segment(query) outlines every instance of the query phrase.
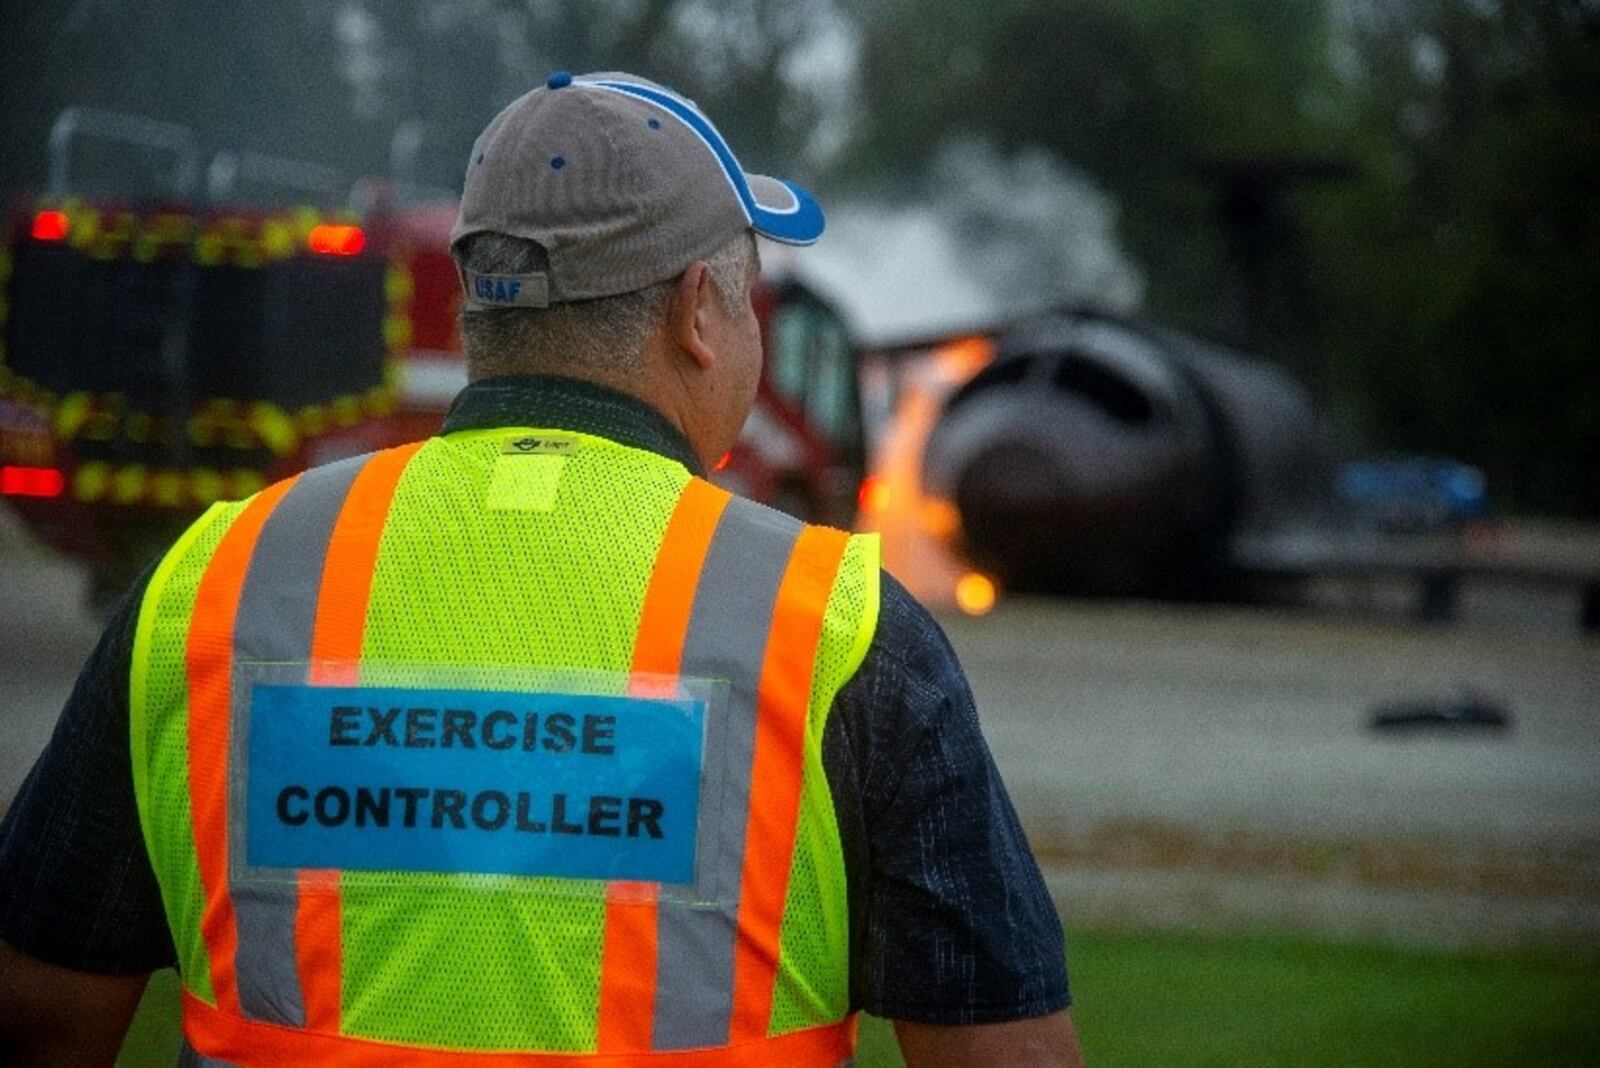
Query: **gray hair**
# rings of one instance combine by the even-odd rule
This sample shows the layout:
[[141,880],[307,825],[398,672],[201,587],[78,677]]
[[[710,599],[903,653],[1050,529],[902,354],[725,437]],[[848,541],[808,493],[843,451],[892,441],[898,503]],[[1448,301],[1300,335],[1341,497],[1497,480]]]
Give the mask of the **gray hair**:
[[[522,373],[558,373],[584,370],[614,375],[638,372],[642,366],[645,345],[663,317],[677,282],[676,278],[640,290],[607,297],[556,304],[546,308],[463,308],[461,324],[468,365],[475,377]],[[463,267],[483,274],[519,274],[549,270],[547,251],[536,242],[493,232],[483,232],[467,237],[453,253]],[[730,316],[740,313],[760,267],[754,236],[746,230],[706,259],[724,309]]]

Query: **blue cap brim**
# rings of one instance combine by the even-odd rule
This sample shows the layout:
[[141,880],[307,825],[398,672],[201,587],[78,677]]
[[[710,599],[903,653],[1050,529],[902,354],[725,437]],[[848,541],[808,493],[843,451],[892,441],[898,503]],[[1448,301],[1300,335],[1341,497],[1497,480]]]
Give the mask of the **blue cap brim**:
[[788,245],[810,245],[819,239],[825,227],[824,213],[812,195],[792,182],[744,172],[731,150],[709,119],[688,101],[660,87],[611,78],[582,79],[578,84],[594,86],[626,94],[653,104],[679,120],[702,140],[721,166],[753,229],[762,236]]
[[784,244],[801,246],[816,243],[825,229],[825,219],[821,207],[808,191],[793,182],[752,174],[745,176],[752,199],[747,205],[753,229],[762,236]]

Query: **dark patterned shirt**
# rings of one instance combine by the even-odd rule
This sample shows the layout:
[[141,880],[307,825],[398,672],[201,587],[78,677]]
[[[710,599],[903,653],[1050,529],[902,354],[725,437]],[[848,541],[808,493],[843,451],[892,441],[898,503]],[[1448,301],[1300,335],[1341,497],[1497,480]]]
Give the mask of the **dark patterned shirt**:
[[[893,1019],[945,1024],[996,1022],[1044,1015],[1070,1004],[1061,926],[981,732],[965,674],[936,621],[888,574],[883,575],[878,629],[861,667],[837,695],[823,737],[823,758],[844,850],[850,909],[852,1007]],[[83,971],[132,975],[174,965],[175,954],[136,815],[129,748],[128,687],[134,628],[148,574],[127,596],[82,670],[52,737],[0,826],[0,938],[36,958]],[[445,432],[519,425],[582,431],[659,453],[701,470],[686,440],[657,413],[625,395],[572,380],[534,376],[484,380],[462,391],[445,422]]]

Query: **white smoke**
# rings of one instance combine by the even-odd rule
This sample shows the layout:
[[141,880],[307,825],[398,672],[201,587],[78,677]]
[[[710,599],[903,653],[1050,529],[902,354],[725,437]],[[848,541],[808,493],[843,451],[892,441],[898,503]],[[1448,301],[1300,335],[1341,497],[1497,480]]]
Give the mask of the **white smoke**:
[[944,145],[928,166],[928,197],[910,205],[865,200],[826,205],[829,225],[822,241],[813,248],[769,256],[837,302],[867,344],[980,327],[1051,305],[1086,304],[1121,312],[1137,310],[1144,289],[1140,273],[1116,240],[1116,202],[1087,178],[1042,149],[1028,149],[1008,156],[982,140],[961,140]]

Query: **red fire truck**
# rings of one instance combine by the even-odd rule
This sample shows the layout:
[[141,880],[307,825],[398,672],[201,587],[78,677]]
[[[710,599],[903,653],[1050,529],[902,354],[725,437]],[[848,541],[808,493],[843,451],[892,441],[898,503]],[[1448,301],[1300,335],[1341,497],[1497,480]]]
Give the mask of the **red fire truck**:
[[[91,597],[102,598],[123,587],[210,502],[239,498],[303,468],[432,434],[465,379],[458,332],[459,285],[447,248],[453,202],[369,206],[365,212],[208,206],[180,197],[141,202],[78,198],[60,189],[16,206],[0,250],[0,496],[41,541],[91,567]],[[768,353],[756,407],[739,442],[712,476],[729,488],[811,519],[847,525],[853,516],[864,458],[854,347],[838,314],[796,281],[764,281],[757,298]]]

